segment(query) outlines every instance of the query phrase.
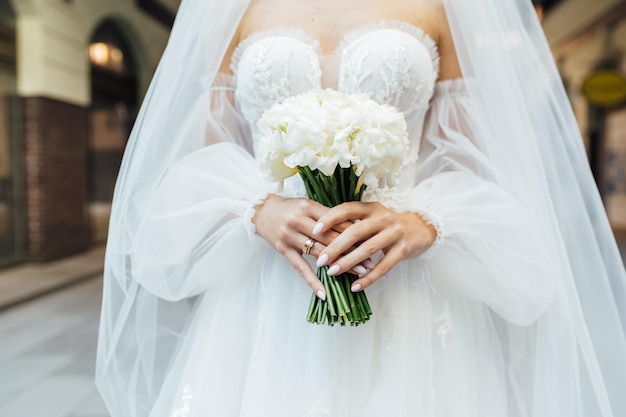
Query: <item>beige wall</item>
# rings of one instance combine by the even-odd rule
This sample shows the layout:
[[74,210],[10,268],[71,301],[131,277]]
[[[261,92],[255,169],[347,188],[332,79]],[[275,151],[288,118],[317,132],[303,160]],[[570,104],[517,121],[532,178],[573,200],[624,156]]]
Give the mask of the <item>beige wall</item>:
[[170,31],[137,7],[135,0],[74,0],[68,3],[62,0],[12,0],[17,15],[18,57],[18,94],[27,97],[46,97],[86,107],[91,103],[90,88],[90,66],[87,56],[87,49],[92,35],[98,26],[104,19],[113,18],[120,24],[133,50],[139,71],[140,96],[145,91],[164,48]]
[[604,16],[612,9],[623,2],[625,0],[564,0],[547,15],[543,25],[549,41],[552,46],[556,45],[584,31],[588,26]]
[[[545,18],[544,29],[555,54],[561,75],[566,80],[572,105],[583,136],[587,140],[590,125],[589,104],[582,92],[583,84],[603,58],[617,54],[626,57],[626,16],[624,12],[624,0],[565,0]],[[606,112],[603,148],[599,167],[603,178],[601,186],[605,205],[612,226],[617,230],[626,230],[626,169],[624,165],[626,160],[626,106]],[[626,76],[626,59],[622,59],[619,70]],[[610,32],[605,24],[607,20],[613,21]]]
[[[560,72],[566,81],[569,88],[570,98],[582,133],[585,137],[588,126],[588,102],[581,92],[583,84],[593,71],[597,64],[609,50],[620,50],[626,57],[626,18],[617,23],[612,36],[607,38],[605,27],[596,25],[599,20],[603,19],[618,7],[624,0],[568,0],[563,2],[547,15],[543,25],[548,40],[555,53]],[[626,60],[621,71],[626,73]],[[610,44],[606,44],[609,38]]]

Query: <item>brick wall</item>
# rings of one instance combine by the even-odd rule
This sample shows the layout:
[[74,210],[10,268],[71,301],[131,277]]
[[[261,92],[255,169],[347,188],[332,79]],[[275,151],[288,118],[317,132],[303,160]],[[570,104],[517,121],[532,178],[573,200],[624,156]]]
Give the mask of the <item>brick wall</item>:
[[86,166],[88,123],[88,109],[46,98],[33,97],[24,99],[24,122],[26,195],[27,257],[33,260],[49,260],[85,250],[88,246],[88,223],[85,209],[87,199]]

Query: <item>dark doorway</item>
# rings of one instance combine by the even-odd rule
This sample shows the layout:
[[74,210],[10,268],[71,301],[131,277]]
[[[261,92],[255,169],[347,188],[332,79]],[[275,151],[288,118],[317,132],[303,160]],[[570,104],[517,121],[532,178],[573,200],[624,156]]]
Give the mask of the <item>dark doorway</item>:
[[88,147],[88,209],[90,221],[90,236],[92,243],[103,242],[106,238],[109,218],[114,187],[124,150],[135,116],[137,105],[137,68],[128,43],[114,21],[104,21],[94,33],[89,49],[89,56],[91,63],[92,95],[92,105],[90,119],[90,131]]

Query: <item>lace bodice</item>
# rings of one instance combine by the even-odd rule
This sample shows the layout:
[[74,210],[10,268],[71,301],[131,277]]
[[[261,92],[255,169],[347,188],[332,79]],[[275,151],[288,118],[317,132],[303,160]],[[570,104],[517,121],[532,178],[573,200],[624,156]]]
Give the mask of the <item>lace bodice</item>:
[[377,102],[391,105],[408,115],[419,109],[426,109],[433,92],[439,69],[439,57],[435,43],[424,31],[408,23],[395,21],[382,21],[359,28],[348,34],[332,56],[322,54],[317,40],[298,29],[276,29],[254,33],[240,43],[233,54],[231,68],[235,76],[236,99],[242,114],[250,125],[255,137],[255,125],[264,110],[290,96],[328,86],[323,84],[322,63],[332,57],[338,64],[336,68],[336,89],[348,93],[365,93]]

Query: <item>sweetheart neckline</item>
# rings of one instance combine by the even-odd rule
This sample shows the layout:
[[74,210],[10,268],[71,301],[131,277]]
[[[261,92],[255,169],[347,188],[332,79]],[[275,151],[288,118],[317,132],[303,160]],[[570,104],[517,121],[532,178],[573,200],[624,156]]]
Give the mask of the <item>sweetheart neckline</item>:
[[230,67],[232,72],[235,74],[240,59],[244,52],[251,46],[261,40],[274,37],[283,37],[297,40],[313,48],[318,58],[343,55],[345,49],[362,37],[375,32],[392,29],[398,30],[408,34],[416,39],[429,50],[434,64],[438,67],[438,62],[440,58],[438,47],[433,38],[422,28],[410,22],[397,19],[382,19],[360,25],[349,31],[342,37],[339,43],[331,53],[323,53],[319,44],[319,40],[315,37],[303,29],[291,27],[278,27],[262,30],[253,31],[237,44],[231,57]]

